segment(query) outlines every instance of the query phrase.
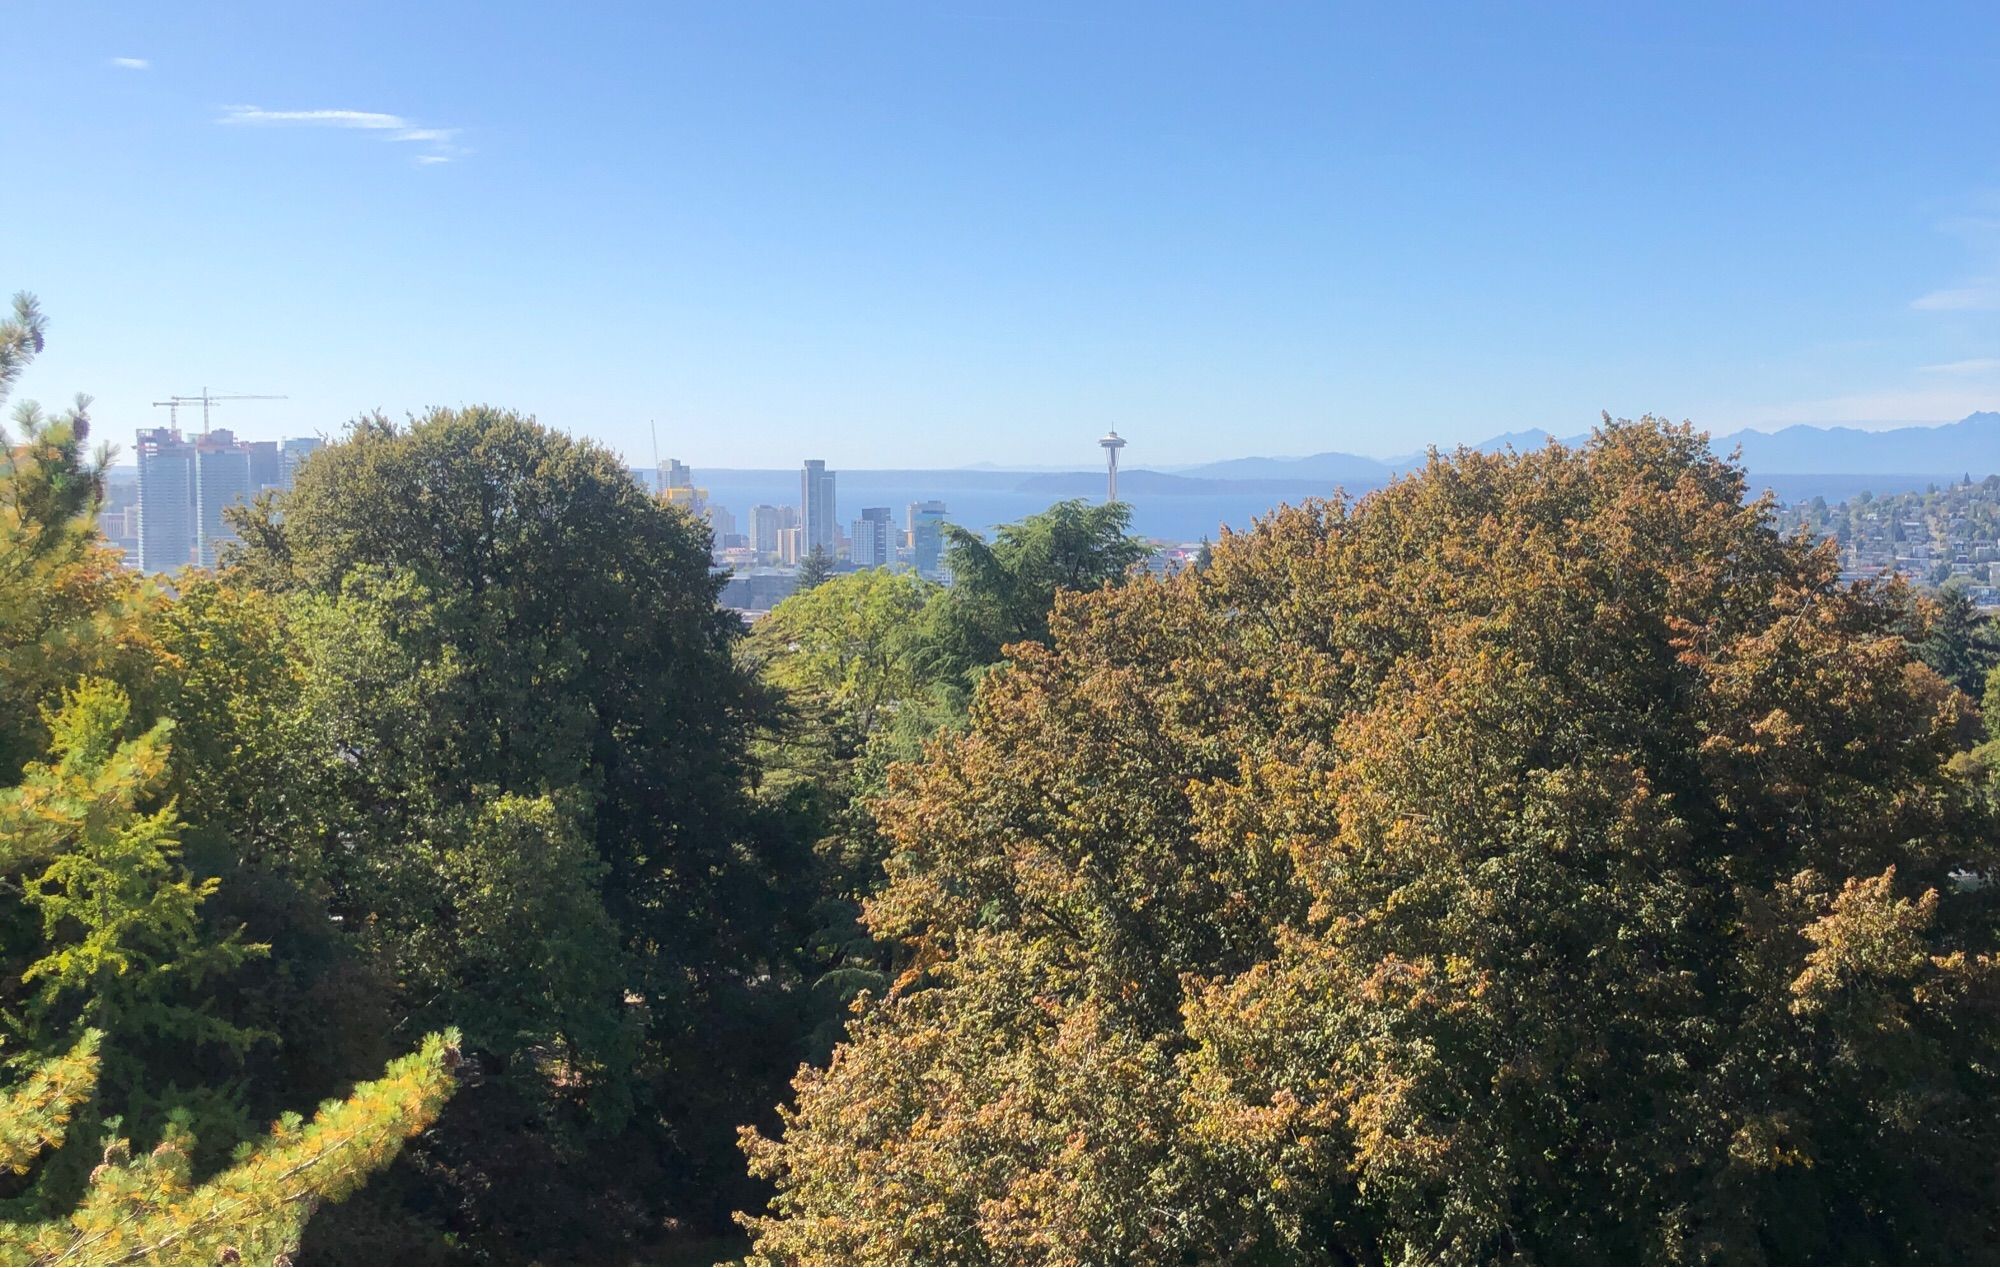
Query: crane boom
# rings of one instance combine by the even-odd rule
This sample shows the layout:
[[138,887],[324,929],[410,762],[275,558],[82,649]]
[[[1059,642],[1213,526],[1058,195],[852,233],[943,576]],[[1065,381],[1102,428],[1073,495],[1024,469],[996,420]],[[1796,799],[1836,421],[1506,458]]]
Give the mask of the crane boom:
[[289,396],[265,394],[233,394],[219,395],[211,394],[205,386],[199,396],[172,395],[166,400],[152,403],[157,407],[166,407],[170,409],[170,425],[177,427],[177,413],[179,406],[198,404],[202,406],[204,432],[211,430],[210,421],[212,404],[223,401],[262,400],[286,400]]

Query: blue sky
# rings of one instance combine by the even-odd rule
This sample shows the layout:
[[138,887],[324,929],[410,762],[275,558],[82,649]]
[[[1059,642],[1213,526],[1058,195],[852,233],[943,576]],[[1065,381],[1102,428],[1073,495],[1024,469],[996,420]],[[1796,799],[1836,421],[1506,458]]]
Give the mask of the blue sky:
[[290,395],[225,417],[256,436],[327,431],[360,411],[492,400],[649,460],[648,419],[663,451],[697,465],[1094,464],[1105,427],[1129,435],[1128,466],[1340,449],[1381,455],[1533,426],[1578,431],[1603,410],[1683,416],[1718,431],[1791,422],[1946,420],[2000,400],[2000,5],[1026,5],[987,0],[922,4],[121,4],[0,1],[0,290],[35,289],[53,316],[51,348],[20,391],[49,401],[90,390],[104,434],[127,440],[162,395],[210,389]]

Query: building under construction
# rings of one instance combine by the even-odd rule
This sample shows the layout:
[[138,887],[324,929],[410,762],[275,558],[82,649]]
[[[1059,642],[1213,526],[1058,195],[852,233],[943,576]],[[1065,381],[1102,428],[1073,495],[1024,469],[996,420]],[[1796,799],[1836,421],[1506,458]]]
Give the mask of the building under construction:
[[316,438],[294,438],[280,442],[241,442],[228,429],[214,429],[188,439],[172,427],[138,430],[135,445],[138,473],[136,559],[127,559],[145,573],[169,572],[191,564],[214,568],[224,545],[238,539],[224,512],[247,502],[266,489],[289,489],[302,460],[322,444]]

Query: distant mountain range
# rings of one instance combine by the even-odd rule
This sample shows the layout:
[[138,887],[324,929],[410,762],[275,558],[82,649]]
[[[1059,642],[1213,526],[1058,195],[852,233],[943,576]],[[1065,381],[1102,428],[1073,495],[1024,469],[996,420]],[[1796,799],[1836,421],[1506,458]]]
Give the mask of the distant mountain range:
[[[1907,476],[1984,476],[2000,472],[2000,412],[1982,411],[1950,424],[1868,431],[1847,427],[1793,426],[1774,432],[1744,430],[1710,439],[1715,452],[1726,454],[1738,448],[1751,475],[1869,476],[1890,473]],[[1382,460],[1338,451],[1295,458],[1238,458],[1180,470],[1175,474],[1188,480],[1381,483],[1424,462],[1425,454],[1415,453]],[[1488,452],[1540,448],[1552,434],[1539,428],[1499,435],[1467,448]],[[1587,434],[1563,438],[1568,445],[1588,438]]]
[[1740,445],[1746,467],[1755,474],[1861,474],[1899,472],[1984,476],[2000,472],[2000,412],[1981,411],[1952,424],[1929,427],[1907,427],[1881,431],[1793,426],[1774,433],[1741,431],[1712,442],[1719,453]]

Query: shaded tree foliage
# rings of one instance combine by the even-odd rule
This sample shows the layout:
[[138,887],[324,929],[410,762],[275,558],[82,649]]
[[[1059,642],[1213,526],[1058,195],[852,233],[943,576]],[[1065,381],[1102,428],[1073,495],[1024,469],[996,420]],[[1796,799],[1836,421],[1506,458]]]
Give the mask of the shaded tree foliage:
[[[438,1132],[381,1188],[314,1227],[326,1254],[439,1255],[444,1234],[490,1259],[619,1255],[666,1225],[714,1232],[747,1194],[728,1126],[771,1101],[798,1054],[798,951],[810,870],[746,799],[748,729],[765,705],[753,679],[733,664],[738,620],[717,607],[706,526],[647,495],[613,454],[504,410],[437,411],[405,426],[368,418],[306,465],[291,493],[246,510],[232,578],[279,596],[297,687],[291,729],[302,741],[291,769],[310,804],[278,845],[295,874],[314,876],[339,920],[394,986],[389,1011],[411,1027],[459,1018],[488,1078],[453,1103]],[[254,798],[294,797],[265,783]]]

